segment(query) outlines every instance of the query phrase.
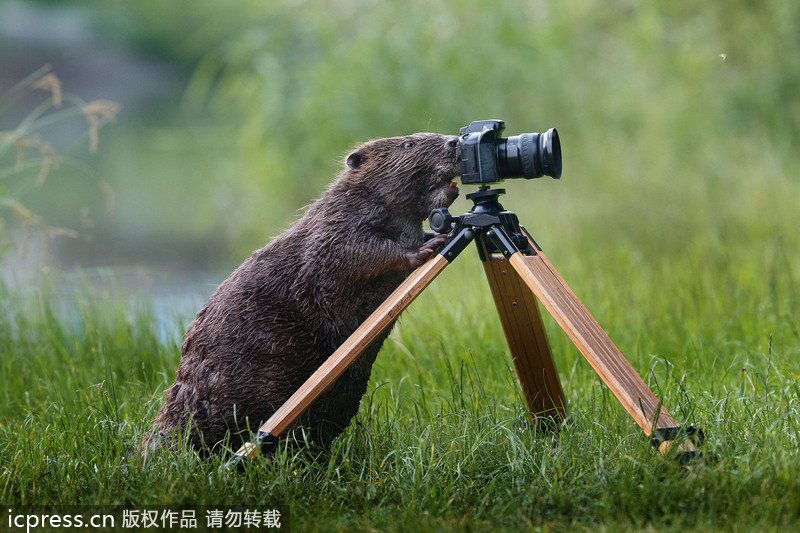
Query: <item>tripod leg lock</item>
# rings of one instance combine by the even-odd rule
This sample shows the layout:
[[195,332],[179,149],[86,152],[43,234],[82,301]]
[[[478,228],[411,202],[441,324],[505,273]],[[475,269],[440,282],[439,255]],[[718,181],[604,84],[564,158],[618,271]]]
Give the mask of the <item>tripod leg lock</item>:
[[486,235],[494,245],[499,252],[507,259],[508,259],[515,253],[519,252],[519,248],[512,238],[500,227],[493,227],[486,232]]
[[449,262],[451,262],[464,250],[475,237],[475,233],[470,226],[464,227],[457,227],[452,235],[448,239],[438,252],[441,255]]
[[685,428],[679,427],[656,428],[651,435],[651,442],[655,448],[659,448],[664,442],[672,441],[682,437],[688,437],[693,443],[698,444],[702,443],[705,438],[703,430],[695,426],[689,426]]

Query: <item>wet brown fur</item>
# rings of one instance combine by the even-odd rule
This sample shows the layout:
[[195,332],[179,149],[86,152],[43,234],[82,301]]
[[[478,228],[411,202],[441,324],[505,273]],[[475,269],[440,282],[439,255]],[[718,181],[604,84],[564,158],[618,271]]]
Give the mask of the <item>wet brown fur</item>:
[[[401,283],[410,270],[420,265],[443,239],[423,234],[422,222],[433,208],[450,205],[459,192],[448,185],[457,174],[456,137],[425,133],[366,142],[347,157],[345,168],[325,192],[291,228],[254,253],[222,283],[187,329],[174,384],[165,393],[165,402],[142,441],[142,453],[163,444],[173,446],[175,436],[186,430],[189,444],[198,450],[218,444],[230,432],[233,448],[271,416],[385,298]],[[326,445],[350,423],[366,390],[371,368],[386,333],[371,345],[313,405],[299,421],[317,444]]]

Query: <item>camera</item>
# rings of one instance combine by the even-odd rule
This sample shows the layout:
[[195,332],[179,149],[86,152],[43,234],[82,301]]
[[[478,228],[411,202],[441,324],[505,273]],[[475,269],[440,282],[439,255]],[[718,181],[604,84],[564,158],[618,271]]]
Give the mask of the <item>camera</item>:
[[461,171],[461,183],[466,184],[486,184],[498,182],[506,178],[523,177],[527,179],[549,176],[558,180],[561,175],[561,149],[558,134],[554,127],[543,133],[526,133],[506,138],[499,138],[506,124],[500,120],[475,121],[460,129],[459,147]]

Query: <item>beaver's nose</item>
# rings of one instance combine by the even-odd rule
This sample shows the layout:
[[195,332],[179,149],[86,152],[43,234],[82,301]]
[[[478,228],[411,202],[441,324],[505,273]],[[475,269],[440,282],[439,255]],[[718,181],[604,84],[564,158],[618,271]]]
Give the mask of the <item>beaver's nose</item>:
[[447,152],[451,152],[458,147],[458,137],[454,135],[445,135],[444,148]]

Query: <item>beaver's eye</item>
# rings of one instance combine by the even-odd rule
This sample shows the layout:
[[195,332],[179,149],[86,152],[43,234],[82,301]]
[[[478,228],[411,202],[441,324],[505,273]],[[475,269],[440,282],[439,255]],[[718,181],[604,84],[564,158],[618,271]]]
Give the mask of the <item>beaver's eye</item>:
[[413,148],[415,146],[414,142],[410,141],[406,141],[408,142],[405,142],[404,147],[407,149]]

